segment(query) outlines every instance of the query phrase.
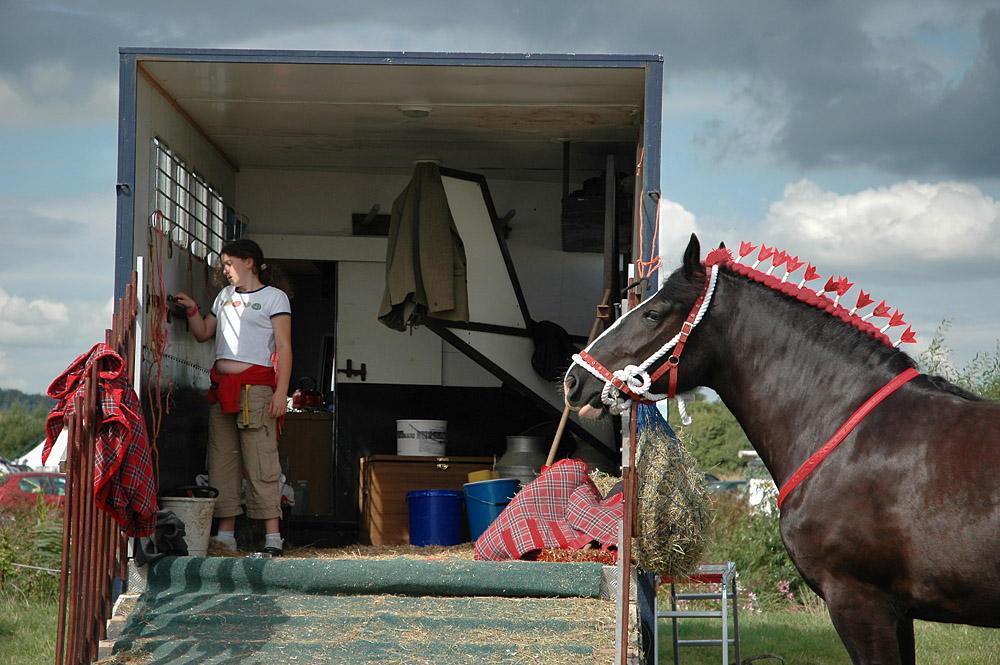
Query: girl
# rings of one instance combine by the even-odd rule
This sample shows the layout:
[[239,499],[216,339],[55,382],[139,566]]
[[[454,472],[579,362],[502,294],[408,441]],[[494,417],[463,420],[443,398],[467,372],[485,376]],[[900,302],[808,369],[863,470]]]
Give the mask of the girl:
[[[283,545],[279,530],[280,506],[280,465],[277,448],[277,422],[287,412],[287,394],[292,362],[290,305],[287,294],[274,284],[276,278],[265,262],[260,247],[251,240],[241,239],[227,243],[221,250],[221,275],[228,283],[217,296],[209,313],[202,317],[196,302],[185,293],[176,293],[175,300],[185,308],[192,334],[200,342],[216,338],[216,358],[211,374],[208,457],[207,461],[210,483],[219,490],[214,516],[219,518],[218,539],[235,551],[236,545],[234,534],[236,517],[242,513],[241,484],[245,470],[247,479],[245,500],[247,516],[265,521],[265,553],[282,555]],[[275,352],[277,356],[276,371],[272,361]]]

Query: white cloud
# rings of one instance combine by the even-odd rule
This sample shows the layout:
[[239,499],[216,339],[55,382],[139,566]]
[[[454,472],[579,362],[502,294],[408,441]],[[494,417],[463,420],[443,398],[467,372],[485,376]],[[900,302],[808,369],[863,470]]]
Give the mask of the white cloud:
[[0,288],[0,343],[7,345],[14,343],[35,343],[50,337],[51,332],[65,327],[69,323],[68,308],[63,304],[40,299],[29,301],[23,298],[9,295],[4,289]]
[[972,185],[958,182],[922,183],[908,181],[845,195],[827,191],[805,179],[786,186],[782,198],[772,204],[766,218],[757,230],[761,241],[801,255],[814,262],[821,261],[845,267],[862,266],[868,269],[883,269],[905,272],[925,272],[929,265],[940,265],[951,262],[974,263],[981,267],[993,265],[1000,246],[1000,204]]
[[0,354],[0,386],[35,393],[43,393],[50,383],[65,370],[74,359],[91,348],[94,344],[104,340],[105,330],[112,325],[113,299],[97,301],[76,298],[66,303],[53,301],[42,298],[30,300],[20,296],[12,295],[0,287],[0,344],[4,349]]
[[696,216],[687,210],[680,204],[661,197],[658,205],[659,245],[662,264],[659,274],[661,283],[679,266],[691,233],[699,234],[699,229]]

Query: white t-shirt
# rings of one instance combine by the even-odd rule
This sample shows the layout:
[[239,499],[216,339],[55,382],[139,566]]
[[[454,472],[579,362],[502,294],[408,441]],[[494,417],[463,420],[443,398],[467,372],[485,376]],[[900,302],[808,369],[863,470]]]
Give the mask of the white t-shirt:
[[211,312],[217,318],[216,341],[216,359],[230,359],[268,367],[272,365],[271,360],[275,347],[274,329],[271,320],[276,315],[291,314],[288,296],[279,289],[269,285],[255,291],[239,292],[231,285],[222,289],[212,305]]

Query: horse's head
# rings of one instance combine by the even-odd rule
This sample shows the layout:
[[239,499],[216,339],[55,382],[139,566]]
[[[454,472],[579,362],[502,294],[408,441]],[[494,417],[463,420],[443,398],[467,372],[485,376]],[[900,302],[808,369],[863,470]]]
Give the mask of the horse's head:
[[[676,345],[682,336],[685,341],[692,328],[687,324],[698,310],[699,300],[707,285],[705,268],[700,259],[700,247],[697,237],[693,234],[684,255],[683,265],[672,274],[657,293],[619,319],[575,358],[564,379],[565,399],[570,408],[578,409],[582,417],[597,418],[609,409],[615,413],[613,375],[626,386],[621,397],[631,397],[630,390],[645,397],[653,397],[670,389],[670,374],[681,374],[676,387],[682,391],[697,387],[683,381],[684,372],[674,357]],[[671,363],[675,369],[667,372]]]

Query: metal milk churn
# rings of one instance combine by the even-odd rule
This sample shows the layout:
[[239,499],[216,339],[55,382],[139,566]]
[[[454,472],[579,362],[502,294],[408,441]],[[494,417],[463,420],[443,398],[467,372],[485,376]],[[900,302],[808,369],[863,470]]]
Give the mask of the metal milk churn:
[[527,436],[506,436],[507,445],[505,453],[498,461],[495,466],[495,470],[499,473],[501,478],[519,478],[522,488],[538,476],[547,458],[549,441],[543,437]]

